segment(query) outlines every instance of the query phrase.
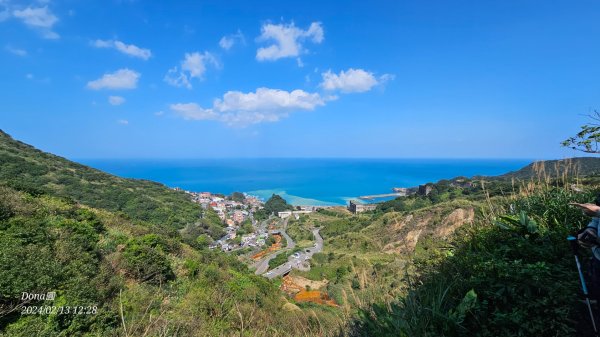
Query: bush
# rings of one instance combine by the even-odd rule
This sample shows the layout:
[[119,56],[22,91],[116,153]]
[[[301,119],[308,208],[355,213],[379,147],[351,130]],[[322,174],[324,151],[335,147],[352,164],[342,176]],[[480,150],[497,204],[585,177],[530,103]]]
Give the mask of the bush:
[[142,282],[147,282],[155,284],[161,284],[168,280],[174,279],[174,275],[169,262],[163,251],[161,244],[153,242],[152,238],[146,238],[141,240],[137,239],[131,240],[127,245],[123,253],[124,265],[131,276]]
[[[593,200],[594,192],[576,194],[562,188],[549,188],[516,200],[496,199],[496,206],[508,212],[495,221],[475,224],[458,236],[456,244],[458,248],[438,265],[427,264],[417,265],[423,274],[406,296],[398,300],[388,311],[385,305],[375,305],[362,311],[355,331],[355,335],[397,335],[399,331],[406,336],[523,336],[575,336],[577,329],[577,321],[585,315],[584,309],[576,300],[579,289],[578,279],[572,256],[565,237],[590,221],[577,210],[567,205],[570,201],[587,202]],[[478,300],[468,299],[468,305],[464,304],[471,290]],[[455,314],[460,307],[469,309],[459,316]]]

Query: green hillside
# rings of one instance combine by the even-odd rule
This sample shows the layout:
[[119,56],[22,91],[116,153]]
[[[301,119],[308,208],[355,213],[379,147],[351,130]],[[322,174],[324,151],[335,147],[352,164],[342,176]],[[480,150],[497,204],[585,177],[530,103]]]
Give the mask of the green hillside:
[[600,158],[594,157],[577,157],[568,159],[556,160],[536,161],[518,170],[501,175],[497,178],[511,178],[528,179],[533,177],[537,177],[540,172],[544,172],[550,176],[560,176],[564,174],[575,176],[585,176],[600,175]]
[[181,228],[188,224],[198,221],[200,214],[200,206],[193,203],[185,193],[172,190],[161,184],[149,181],[132,179],[123,179],[36,149],[31,146],[15,140],[7,134],[0,130],[0,184],[33,194],[50,194],[54,196],[65,197],[91,207],[100,208],[116,212],[122,212],[133,219],[177,228]]
[[[197,226],[186,226],[186,231],[176,231],[171,225],[181,226],[198,218],[199,210],[185,195],[151,182],[118,178],[37,150],[2,133],[0,152],[0,337],[59,336],[195,336],[331,336],[342,326],[342,319],[336,310],[320,307],[301,309],[282,296],[276,284],[253,273],[233,255],[210,250],[198,242],[204,225],[203,218]],[[44,294],[55,293],[55,299],[41,298],[22,300],[22,293]]]
[[[321,291],[334,301],[335,306],[299,301],[281,290],[282,279],[269,280],[254,274],[236,253],[227,254],[207,249],[203,232],[218,234],[217,224],[205,222],[217,216],[209,211],[199,220],[200,209],[184,195],[152,182],[119,178],[38,150],[0,133],[0,336],[454,336],[589,336],[585,307],[580,303],[578,278],[565,237],[585,225],[590,219],[567,203],[592,201],[599,189],[595,179],[551,176],[539,164],[524,173],[522,181],[455,178],[434,183],[429,194],[399,198],[382,204],[377,210],[355,215],[342,208],[331,208],[289,219],[287,230],[297,245],[290,253],[313,247],[313,230],[318,228],[323,239],[323,250],[312,257],[310,270],[292,270],[291,278],[304,289]],[[90,314],[29,313],[27,307],[44,308],[81,306]],[[56,291],[56,299],[21,300],[23,292],[42,294]],[[595,161],[585,159],[586,173],[594,174]]]

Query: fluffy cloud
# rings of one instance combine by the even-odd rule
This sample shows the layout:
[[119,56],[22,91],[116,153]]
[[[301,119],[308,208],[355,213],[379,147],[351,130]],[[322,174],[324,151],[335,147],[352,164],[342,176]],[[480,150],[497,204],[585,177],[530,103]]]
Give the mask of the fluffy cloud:
[[240,43],[245,44],[245,38],[243,34],[242,34],[240,30],[238,30],[236,34],[232,34],[228,35],[222,37],[219,42],[219,46],[223,49],[228,50],[232,48],[235,44],[239,42]]
[[23,49],[13,47],[9,45],[8,44],[5,48],[5,50],[9,52],[18,56],[27,56],[27,51]]
[[382,84],[394,78],[394,76],[389,74],[385,74],[377,78],[373,73],[360,69],[355,69],[351,68],[346,71],[342,71],[338,74],[333,73],[329,70],[321,75],[323,80],[319,86],[326,90],[338,90],[345,93],[350,93],[365,92],[370,90],[375,86]]
[[192,89],[191,80],[192,78],[196,78],[202,81],[203,76],[207,69],[207,65],[211,65],[216,67],[220,66],[216,59],[211,53],[207,52],[201,53],[195,52],[193,53],[186,53],[183,60],[180,65],[180,68],[174,67],[169,70],[164,79],[168,84],[179,87],[185,87],[189,89]]
[[229,50],[234,44],[234,40],[229,36],[224,36],[220,39],[219,44],[219,45],[222,49]]
[[265,88],[259,88],[254,92],[244,93],[237,91],[229,91],[221,98],[215,99],[211,108],[204,109],[195,103],[182,103],[170,105],[171,110],[185,119],[192,120],[212,120],[222,122],[230,126],[242,127],[263,122],[275,122],[287,117],[293,112],[302,110],[309,111],[324,105],[328,98],[323,98],[317,93],[309,93],[302,90],[294,90],[290,92],[284,90]]
[[152,55],[151,50],[143,48],[138,47],[132,44],[128,45],[120,41],[116,40],[97,40],[92,43],[92,45],[98,48],[113,48],[124,54],[134,57],[140,58],[144,60],[148,60]]
[[122,104],[126,101],[125,98],[124,98],[120,96],[109,96],[108,98],[108,102],[112,105],[117,106]]
[[94,90],[107,89],[133,89],[137,87],[137,81],[141,75],[134,71],[124,68],[126,69],[120,69],[113,73],[105,74],[100,78],[96,80],[87,83],[87,87]]
[[182,117],[187,120],[219,120],[219,116],[211,109],[205,109],[201,107],[195,103],[179,103],[170,105],[170,109]]
[[260,41],[272,41],[275,43],[266,47],[262,47],[257,50],[256,59],[260,61],[273,61],[281,58],[290,57],[298,57],[303,51],[302,42],[309,40],[315,43],[321,43],[324,38],[324,32],[320,22],[313,22],[306,31],[299,28],[293,23],[287,24],[281,24],[277,25],[271,24],[264,24],[261,29],[261,34],[257,39]]
[[45,39],[56,39],[60,37],[56,32],[52,31],[52,28],[59,19],[49,10],[47,6],[42,7],[30,7],[20,10],[13,10],[12,15],[21,20],[28,26],[39,31]]

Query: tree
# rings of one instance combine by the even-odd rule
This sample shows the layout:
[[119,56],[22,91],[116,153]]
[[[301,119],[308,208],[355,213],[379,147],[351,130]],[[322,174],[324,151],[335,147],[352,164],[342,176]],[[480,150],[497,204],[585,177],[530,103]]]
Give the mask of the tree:
[[245,198],[244,194],[240,192],[233,192],[231,196],[230,195],[231,200],[238,202],[244,202]]
[[269,200],[265,203],[264,208],[265,210],[268,214],[280,212],[294,209],[293,206],[288,204],[281,196],[274,194],[273,194]]
[[203,249],[208,248],[208,247],[212,241],[212,240],[208,235],[204,234],[200,235],[199,235],[196,240],[197,246],[199,249]]
[[594,110],[594,114],[588,116],[594,121],[592,122],[581,126],[581,131],[574,136],[569,138],[561,143],[563,147],[568,147],[578,151],[581,151],[587,153],[600,153],[600,149],[598,145],[600,141],[600,112]]

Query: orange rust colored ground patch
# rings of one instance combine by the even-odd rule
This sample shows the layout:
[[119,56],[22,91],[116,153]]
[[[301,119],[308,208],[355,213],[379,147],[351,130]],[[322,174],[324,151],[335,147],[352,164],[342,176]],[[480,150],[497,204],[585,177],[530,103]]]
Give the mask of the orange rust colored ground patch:
[[294,283],[291,277],[287,276],[283,276],[283,281],[281,286],[281,290],[282,290],[290,295],[294,294],[293,297],[297,302],[311,302],[320,304],[333,306],[337,306],[336,302],[330,298],[327,293],[317,290],[307,290],[303,287]]
[[305,290],[305,288],[293,282],[292,278],[288,275],[287,275],[282,278],[282,282],[281,289],[282,290],[288,294],[294,294],[299,292],[303,290]]
[[329,297],[328,294],[317,290],[313,290],[307,291],[308,290],[303,290],[294,296],[294,299],[299,302],[310,302],[327,305],[333,306],[337,306],[334,300]]
[[261,258],[270,253],[280,249],[281,247],[281,243],[282,239],[281,235],[277,234],[273,234],[275,241],[270,247],[252,256],[252,259],[257,260],[261,259]]

